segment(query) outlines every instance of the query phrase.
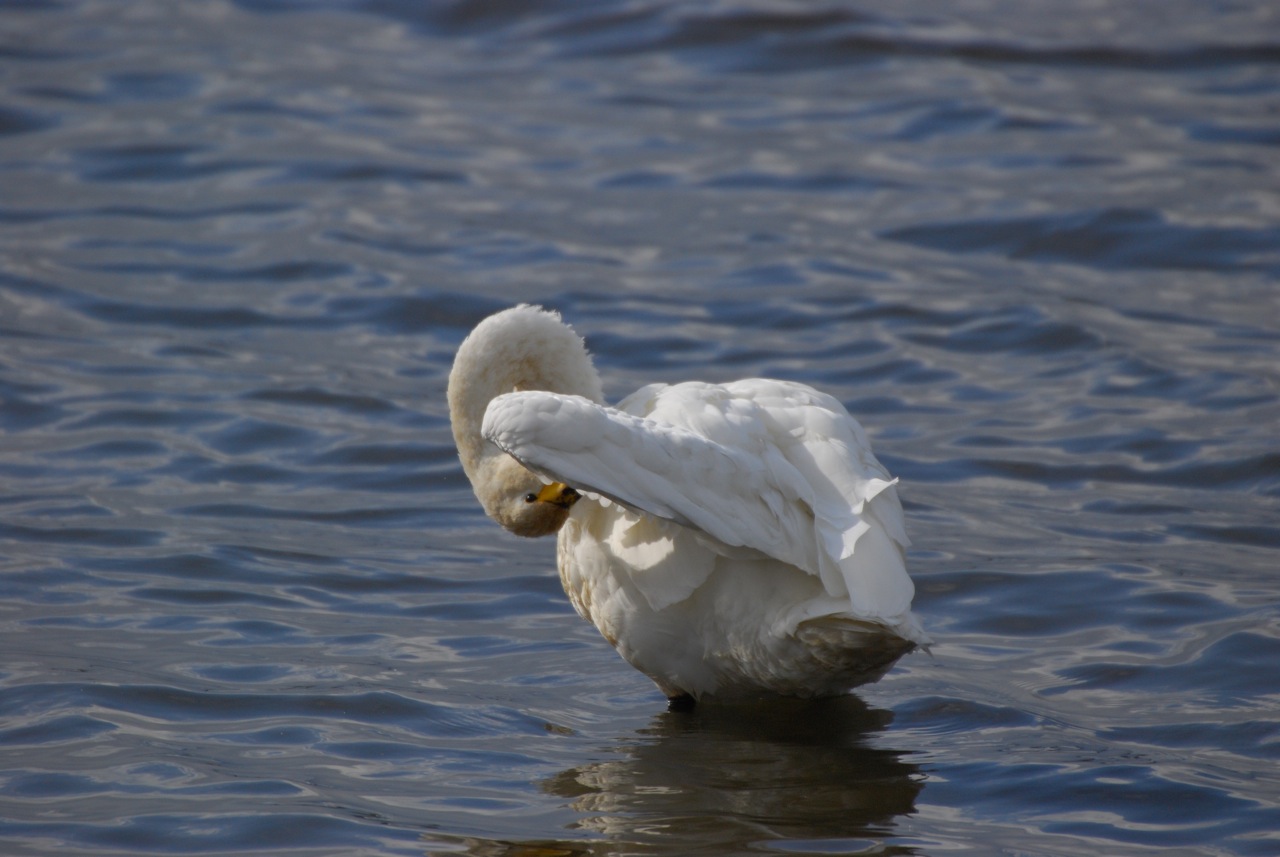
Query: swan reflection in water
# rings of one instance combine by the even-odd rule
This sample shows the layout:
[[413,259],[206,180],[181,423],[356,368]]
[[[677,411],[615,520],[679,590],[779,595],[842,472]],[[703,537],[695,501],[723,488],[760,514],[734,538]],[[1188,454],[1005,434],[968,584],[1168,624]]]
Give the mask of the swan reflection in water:
[[541,785],[582,815],[575,827],[585,835],[578,841],[506,843],[497,851],[479,849],[474,853],[516,855],[539,854],[588,855],[614,853],[625,843],[628,853],[735,854],[759,849],[772,841],[860,840],[859,850],[892,834],[895,818],[912,813],[925,776],[917,765],[902,761],[902,752],[878,748],[872,737],[888,725],[893,713],[869,707],[854,695],[821,701],[779,700],[748,706],[699,706],[695,711],[665,711],[621,747],[625,758],[583,764],[550,778]]

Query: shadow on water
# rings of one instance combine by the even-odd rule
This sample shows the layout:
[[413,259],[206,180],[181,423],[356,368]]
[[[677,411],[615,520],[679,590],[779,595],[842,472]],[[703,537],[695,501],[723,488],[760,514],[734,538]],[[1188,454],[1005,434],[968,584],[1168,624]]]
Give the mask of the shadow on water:
[[912,813],[924,783],[921,768],[902,759],[903,752],[877,747],[875,737],[894,718],[891,712],[870,707],[855,696],[817,702],[778,700],[746,706],[701,707],[690,712],[668,711],[660,714],[629,743],[622,741],[623,757],[591,762],[567,770],[540,783],[542,789],[562,799],[581,816],[573,827],[592,836],[587,842],[472,842],[471,853],[487,855],[656,853],[707,854],[744,853],[768,842],[776,847],[791,839],[799,850],[860,849],[891,834],[897,818]]

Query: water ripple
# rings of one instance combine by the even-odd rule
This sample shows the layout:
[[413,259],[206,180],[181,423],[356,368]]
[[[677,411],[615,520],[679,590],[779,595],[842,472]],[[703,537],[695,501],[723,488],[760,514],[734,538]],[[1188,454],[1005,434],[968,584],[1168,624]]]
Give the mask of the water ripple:
[[482,711],[474,708],[460,709],[428,703],[388,692],[345,694],[290,694],[197,692],[170,686],[119,686],[88,683],[62,682],[47,684],[28,683],[0,700],[0,712],[10,717],[21,717],[32,711],[56,711],[90,704],[118,716],[127,715],[159,719],[169,723],[198,722],[226,723],[267,718],[338,719],[390,726],[418,735],[459,737],[524,732],[539,734],[544,730],[542,722],[514,711],[497,708]]
[[[0,641],[1,840],[21,854],[789,854],[802,853],[1271,854],[1280,828],[1275,619],[1280,469],[1274,182],[1279,52],[1269,7],[1170,0],[1164,14],[1106,0],[1083,16],[1047,4],[913,4],[909,10],[729,1],[701,7],[659,2],[242,0],[220,5],[31,0],[6,6],[0,109]],[[646,383],[772,375],[827,389],[860,417],[906,503],[917,609],[937,644],[849,698],[666,712],[660,694],[572,612],[555,573],[554,545],[506,536],[479,509],[457,456],[444,399],[453,352],[482,317],[522,300],[556,307],[585,337],[613,401]]]
[[1274,275],[1280,272],[1280,263],[1272,259],[1280,242],[1280,228],[1196,227],[1170,223],[1158,212],[1134,209],[1109,209],[1101,211],[1073,212],[1048,216],[982,221],[929,223],[885,232],[882,237],[943,251],[965,253],[999,253],[1012,259],[1081,264],[1114,270],[1133,268],[1206,270],[1258,270]]

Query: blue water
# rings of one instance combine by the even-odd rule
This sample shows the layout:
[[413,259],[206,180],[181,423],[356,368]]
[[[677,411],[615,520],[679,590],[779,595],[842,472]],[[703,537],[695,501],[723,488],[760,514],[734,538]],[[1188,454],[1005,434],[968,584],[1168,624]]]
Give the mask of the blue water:
[[[32,0],[0,6],[0,850],[6,854],[677,855],[803,854],[1270,855],[1280,850],[1280,94],[1280,14],[1268,3],[788,3],[540,2]],[[865,424],[881,459],[903,481],[919,613],[938,645],[842,701],[677,712],[570,610],[554,572],[554,544],[510,538],[482,515],[455,457],[442,393],[455,346],[484,315],[522,300],[555,307],[587,337],[614,400],[644,383],[763,375],[803,380],[839,396]]]

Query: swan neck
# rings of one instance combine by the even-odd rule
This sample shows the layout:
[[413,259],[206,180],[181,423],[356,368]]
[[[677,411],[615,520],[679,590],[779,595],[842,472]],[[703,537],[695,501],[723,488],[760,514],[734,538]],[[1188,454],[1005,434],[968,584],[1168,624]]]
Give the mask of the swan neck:
[[448,399],[453,433],[465,471],[473,483],[484,459],[505,455],[480,435],[484,414],[490,401],[498,395],[523,390],[541,390],[584,397],[598,403],[603,403],[601,382],[582,339],[554,313],[523,305],[490,317],[482,322],[460,346],[449,378]]

